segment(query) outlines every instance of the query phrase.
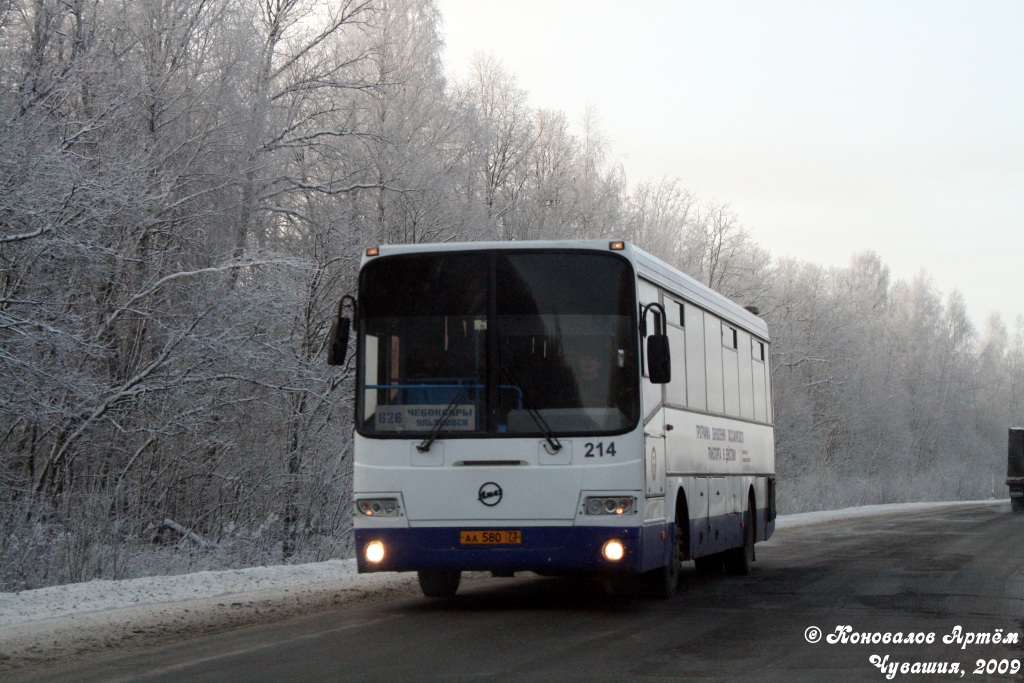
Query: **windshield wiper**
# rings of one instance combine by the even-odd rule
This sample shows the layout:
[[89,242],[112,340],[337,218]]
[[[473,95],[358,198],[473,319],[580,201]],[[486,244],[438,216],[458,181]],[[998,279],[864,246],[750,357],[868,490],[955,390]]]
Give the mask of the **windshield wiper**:
[[437,439],[444,424],[454,409],[461,401],[467,397],[470,389],[473,385],[466,383],[452,399],[432,427],[426,438],[416,447],[419,452],[423,453],[428,452],[433,444]]
[[528,413],[542,431],[549,446],[548,452],[553,455],[562,449],[562,445],[559,441],[554,432],[546,422],[543,417],[534,405],[529,395],[508,367],[502,367],[501,369],[506,375],[512,383],[521,393],[523,401]]

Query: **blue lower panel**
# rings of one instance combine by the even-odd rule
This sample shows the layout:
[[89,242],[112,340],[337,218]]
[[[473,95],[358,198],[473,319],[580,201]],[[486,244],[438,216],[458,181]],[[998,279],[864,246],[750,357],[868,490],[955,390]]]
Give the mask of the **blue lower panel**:
[[[695,558],[724,552],[734,548],[742,547],[744,540],[744,527],[745,513],[732,513],[708,518],[690,519],[691,557]],[[768,510],[763,508],[756,511],[755,542],[760,542],[769,539],[774,531],[775,521],[768,521]]]
[[[485,527],[469,525],[464,527],[381,529],[355,529],[358,572],[432,570],[574,572],[614,571],[638,572],[645,568],[643,554],[649,555],[647,565],[662,563],[649,556],[656,550],[660,556],[665,542],[661,540],[664,526],[655,529],[632,527],[514,527],[521,532],[522,543],[514,545],[481,546],[460,544],[460,530],[477,530]],[[620,562],[610,562],[601,556],[601,547],[610,539],[619,539],[626,548],[626,555]],[[367,543],[380,540],[385,546],[385,559],[379,564],[368,564],[362,553]],[[499,528],[486,528],[493,532]],[[649,541],[644,543],[645,534]]]

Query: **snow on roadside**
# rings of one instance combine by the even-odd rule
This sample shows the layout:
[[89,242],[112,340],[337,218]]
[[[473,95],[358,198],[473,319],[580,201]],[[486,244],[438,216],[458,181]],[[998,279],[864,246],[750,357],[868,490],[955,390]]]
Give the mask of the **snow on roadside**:
[[153,644],[173,638],[198,635],[234,627],[300,615],[356,600],[378,600],[419,591],[413,574],[358,574],[354,559],[291,566],[262,567],[114,581],[102,580],[9,593],[0,593],[0,671],[58,659],[73,654]]
[[[289,617],[356,600],[377,600],[417,592],[414,574],[357,574],[354,559],[290,566],[265,567],[113,581],[102,580],[10,593],[0,593],[0,671],[57,659],[72,654],[150,644],[175,636],[196,635],[241,625]],[[913,513],[939,507],[973,504],[1009,505],[1006,500],[969,503],[922,503],[870,506],[833,511],[805,513],[778,517],[778,530],[869,516]]]
[[872,505],[828,511],[822,511],[779,516],[776,523],[776,530],[844,520],[898,513],[905,514],[926,511],[931,509],[969,505],[1005,505],[1009,510],[1009,499],[997,500],[905,503],[897,504]]

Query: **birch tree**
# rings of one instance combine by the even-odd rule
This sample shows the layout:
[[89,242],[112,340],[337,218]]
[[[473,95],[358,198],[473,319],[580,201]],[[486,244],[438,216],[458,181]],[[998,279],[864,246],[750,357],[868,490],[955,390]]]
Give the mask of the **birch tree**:
[[495,238],[508,240],[522,237],[511,214],[522,197],[528,180],[528,157],[536,142],[531,113],[527,103],[527,93],[518,86],[515,76],[509,72],[494,57],[478,54],[473,60],[470,78],[467,86],[468,98],[478,126],[475,138],[478,169],[482,183],[481,192],[486,217]]

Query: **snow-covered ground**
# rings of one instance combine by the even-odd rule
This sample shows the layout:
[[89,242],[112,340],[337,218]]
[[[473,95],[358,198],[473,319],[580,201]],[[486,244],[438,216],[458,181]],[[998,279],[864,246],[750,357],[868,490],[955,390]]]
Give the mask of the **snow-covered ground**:
[[829,511],[824,511],[778,516],[776,524],[776,530],[801,526],[896,513],[906,514],[938,508],[971,505],[1005,505],[1009,510],[1009,499],[997,500],[907,503],[899,504],[872,505]]
[[[357,574],[354,560],[333,560],[314,564],[256,568],[115,581],[97,581],[0,594],[0,671],[64,657],[70,654],[154,643],[181,635],[195,635],[228,627],[292,616],[355,600],[376,600],[419,591],[413,574]],[[916,503],[897,505],[883,505],[782,516],[777,519],[777,530],[846,519],[894,513],[909,513],[964,503]],[[981,504],[1008,505],[1006,500],[980,501]]]

